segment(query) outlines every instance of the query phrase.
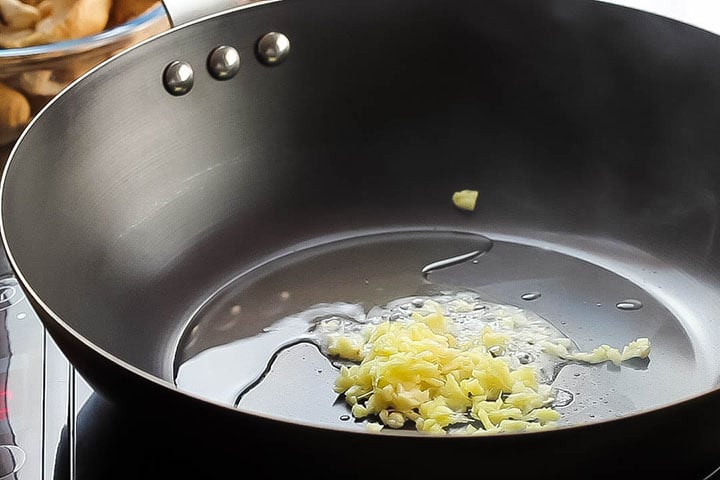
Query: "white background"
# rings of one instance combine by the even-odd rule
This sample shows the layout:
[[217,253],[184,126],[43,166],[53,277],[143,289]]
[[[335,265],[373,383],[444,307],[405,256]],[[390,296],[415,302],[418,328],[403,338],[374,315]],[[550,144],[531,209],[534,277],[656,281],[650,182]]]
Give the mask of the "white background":
[[662,15],[720,34],[720,0],[598,0],[610,3],[631,7]]

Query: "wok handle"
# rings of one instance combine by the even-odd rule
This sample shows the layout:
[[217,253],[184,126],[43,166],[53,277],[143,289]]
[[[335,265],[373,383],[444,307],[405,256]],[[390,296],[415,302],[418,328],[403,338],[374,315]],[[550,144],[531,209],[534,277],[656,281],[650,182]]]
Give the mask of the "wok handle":
[[258,0],[161,0],[172,26],[177,26],[212,14],[217,13],[237,7],[254,3],[258,3]]

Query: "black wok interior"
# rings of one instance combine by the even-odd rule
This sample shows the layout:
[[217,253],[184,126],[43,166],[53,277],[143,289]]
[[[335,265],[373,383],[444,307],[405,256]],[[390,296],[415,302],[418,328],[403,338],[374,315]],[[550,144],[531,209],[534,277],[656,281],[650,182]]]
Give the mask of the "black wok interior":
[[[227,14],[181,28],[121,55],[60,95],[21,138],[5,174],[2,195],[2,230],[13,264],[51,325],[58,321],[98,348],[154,376],[170,381],[175,346],[190,316],[206,298],[233,277],[279,252],[332,232],[422,226],[481,231],[536,232],[540,237],[597,239],[637,248],[696,279],[702,293],[718,285],[718,234],[720,70],[720,40],[713,34],[658,16],[585,0],[363,0],[285,0]],[[237,47],[243,60],[240,73],[232,81],[217,82],[204,69],[207,53],[221,43]],[[260,35],[273,30],[287,34],[293,47],[286,61],[270,68],[255,60],[254,47]],[[163,68],[178,58],[196,67],[196,85],[187,96],[171,97],[162,86]],[[450,193],[465,187],[481,191],[477,210],[470,216],[451,207]],[[717,345],[720,327],[709,321],[701,331]],[[718,303],[717,295],[698,293],[708,312]]]

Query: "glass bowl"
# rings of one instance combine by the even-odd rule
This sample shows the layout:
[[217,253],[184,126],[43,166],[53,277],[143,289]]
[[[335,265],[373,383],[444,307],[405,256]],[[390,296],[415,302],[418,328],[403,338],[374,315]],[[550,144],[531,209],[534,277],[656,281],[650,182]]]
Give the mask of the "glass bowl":
[[170,24],[162,4],[160,2],[138,16],[97,34],[80,38],[41,45],[18,48],[0,49],[0,160],[4,160],[10,149],[30,120],[45,104],[71,82],[76,79],[101,62],[140,41],[150,37],[169,28]]

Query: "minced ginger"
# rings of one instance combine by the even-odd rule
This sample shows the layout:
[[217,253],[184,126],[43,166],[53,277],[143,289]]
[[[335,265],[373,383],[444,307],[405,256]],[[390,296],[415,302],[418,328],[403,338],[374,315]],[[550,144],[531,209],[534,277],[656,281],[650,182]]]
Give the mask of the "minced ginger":
[[472,211],[476,209],[476,204],[479,192],[476,190],[464,189],[466,190],[462,190],[454,192],[452,196],[452,201],[456,207],[462,210]]
[[[553,398],[551,386],[538,381],[538,373],[534,365],[523,365],[513,368],[506,357],[493,355],[493,348],[502,348],[509,338],[486,325],[477,337],[459,342],[448,327],[449,318],[439,310],[428,314],[413,312],[410,322],[386,321],[366,329],[363,335],[337,335],[329,340],[328,354],[358,363],[342,367],[335,383],[335,391],[343,395],[356,419],[377,419],[380,423],[371,421],[367,427],[376,432],[384,427],[401,428],[413,423],[417,431],[438,434],[454,433],[473,434],[529,431],[555,427],[560,415],[552,406]],[[544,350],[563,359],[596,363],[608,360],[618,363],[633,357],[647,357],[650,347],[648,339],[638,339],[620,351],[604,345],[590,353],[570,353],[565,345],[545,341]]]

